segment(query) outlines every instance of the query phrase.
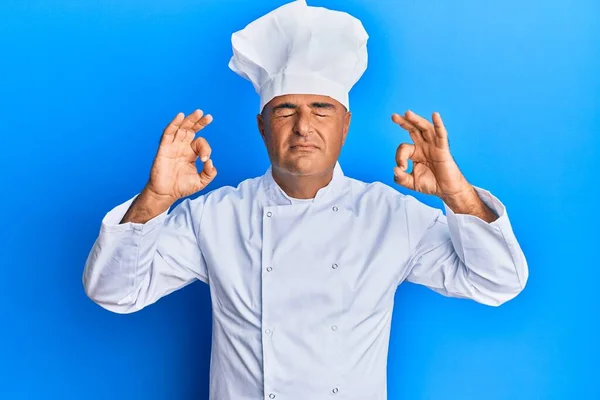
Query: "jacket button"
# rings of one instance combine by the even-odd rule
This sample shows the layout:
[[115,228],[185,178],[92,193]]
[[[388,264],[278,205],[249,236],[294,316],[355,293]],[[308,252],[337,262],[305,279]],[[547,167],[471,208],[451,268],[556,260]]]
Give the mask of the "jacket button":
[[338,388],[334,388],[332,391],[334,394],[338,392]]
[[333,206],[332,210],[333,208],[333,211],[338,211],[338,207],[337,206]]
[[270,212],[267,212],[267,217],[271,217],[272,216],[272,212],[268,211]]
[[272,267],[268,266],[270,267],[268,267],[265,269],[269,272],[272,271]]
[[269,393],[269,398],[274,399],[275,397],[275,396],[272,392],[270,395]]
[[337,269],[338,268],[338,264],[336,263],[335,262],[332,266],[333,269]]

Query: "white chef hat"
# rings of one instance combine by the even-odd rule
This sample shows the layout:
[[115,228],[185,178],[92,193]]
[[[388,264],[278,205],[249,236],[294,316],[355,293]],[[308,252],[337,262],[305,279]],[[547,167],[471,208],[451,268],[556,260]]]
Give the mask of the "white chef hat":
[[354,17],[344,12],[330,10],[325,8],[308,6],[304,0],[297,0],[282,6],[253,21],[244,28],[232,35],[233,54],[229,63],[229,68],[252,83],[256,91],[260,96],[260,111],[274,97],[286,94],[314,94],[332,97],[349,109],[349,91],[362,75],[367,68],[367,53],[366,44],[368,36],[361,22]]

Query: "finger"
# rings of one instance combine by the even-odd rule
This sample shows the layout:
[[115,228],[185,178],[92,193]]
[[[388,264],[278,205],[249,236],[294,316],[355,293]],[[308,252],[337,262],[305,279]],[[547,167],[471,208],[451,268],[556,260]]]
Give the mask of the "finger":
[[404,171],[400,168],[395,166],[394,171],[394,181],[402,186],[412,190],[414,190],[414,176],[410,173],[408,173]]
[[415,145],[406,143],[402,143],[397,149],[396,154],[396,162],[399,167],[405,172],[408,168],[408,161],[414,153],[415,149]]
[[196,133],[205,127],[212,122],[212,115],[206,115],[201,118],[188,129],[186,131],[185,137],[181,137],[183,141],[190,143],[194,140]]
[[392,120],[406,130],[407,130],[414,143],[418,143],[424,141],[424,140],[420,131],[416,126],[411,123],[404,117],[396,113],[392,114]]
[[204,116],[194,124],[191,128],[194,133],[196,133],[200,130],[201,130],[213,121],[212,115],[208,114]]
[[208,185],[215,177],[217,175],[217,171],[213,164],[212,160],[208,159],[204,164],[202,171],[199,174],[201,182],[204,187]]
[[201,119],[203,115],[203,111],[199,109],[196,109],[195,111],[189,114],[181,124],[181,128],[187,129],[191,129],[197,121]]
[[176,132],[179,128],[184,119],[184,113],[180,112],[176,116],[165,128],[161,139],[161,143],[164,142],[169,143],[173,142]]
[[194,151],[198,156],[202,162],[206,161],[211,157],[212,150],[207,140],[202,137],[198,137],[191,142],[191,146]]
[[449,143],[448,142],[448,136],[447,131],[442,120],[441,116],[438,112],[434,112],[432,118],[434,125],[437,140],[445,144]]
[[420,116],[409,110],[405,113],[405,117],[414,125],[420,130],[424,139],[429,142],[433,142],[435,138],[435,134],[433,125],[428,121]]
[[[188,129],[182,128],[180,127],[175,134],[174,141],[175,142],[183,142],[189,137],[189,133],[192,132]],[[190,140],[187,142],[191,142],[191,138]]]

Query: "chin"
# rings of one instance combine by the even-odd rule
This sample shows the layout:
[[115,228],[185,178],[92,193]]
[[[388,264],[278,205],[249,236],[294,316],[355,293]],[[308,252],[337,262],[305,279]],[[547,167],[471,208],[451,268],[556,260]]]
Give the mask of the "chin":
[[291,160],[284,161],[280,164],[279,169],[283,170],[293,175],[301,176],[305,176],[318,174],[322,173],[324,169],[323,165],[323,161],[315,159],[311,157],[301,157]]

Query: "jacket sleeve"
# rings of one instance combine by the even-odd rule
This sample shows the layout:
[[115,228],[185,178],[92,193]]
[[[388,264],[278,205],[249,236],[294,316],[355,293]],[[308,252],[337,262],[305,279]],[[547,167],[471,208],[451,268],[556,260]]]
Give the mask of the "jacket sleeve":
[[423,285],[445,296],[470,299],[491,306],[498,306],[512,299],[523,290],[528,279],[528,265],[523,252],[513,232],[505,206],[487,190],[475,187],[477,193],[483,202],[495,212],[499,219],[489,223],[473,215],[456,214],[444,203],[446,215],[440,210],[424,204],[411,196],[406,196],[405,208],[407,215],[409,240],[412,251],[409,259],[407,281]]
[[89,298],[102,307],[115,313],[129,313],[137,311],[155,302],[162,297],[197,280],[208,283],[208,271],[197,240],[197,228],[203,212],[205,197],[201,196],[195,199],[185,199],[171,210],[167,210],[145,223],[119,223],[131,204],[139,194],[110,210],[101,221],[99,233],[86,260],[82,280],[85,291]]

